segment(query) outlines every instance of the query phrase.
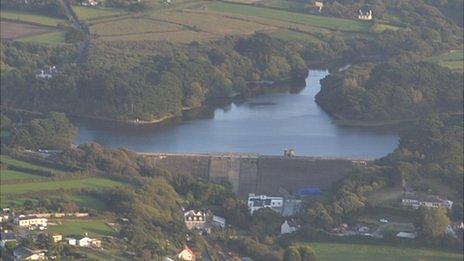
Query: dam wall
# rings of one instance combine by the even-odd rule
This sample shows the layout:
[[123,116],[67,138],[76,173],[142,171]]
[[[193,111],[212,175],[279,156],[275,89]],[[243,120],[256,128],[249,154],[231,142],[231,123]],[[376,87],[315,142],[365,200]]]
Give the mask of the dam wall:
[[308,187],[317,187],[323,190],[328,188],[335,182],[344,177],[349,169],[356,165],[366,165],[370,161],[366,159],[334,158],[310,157],[297,157],[269,156],[253,154],[177,154],[155,153],[140,153],[144,156],[152,160],[155,165],[169,171],[192,176],[217,182],[229,182],[232,186],[235,193],[241,196],[245,196],[249,193],[270,194],[275,195],[282,194],[284,190],[291,193],[299,188]]

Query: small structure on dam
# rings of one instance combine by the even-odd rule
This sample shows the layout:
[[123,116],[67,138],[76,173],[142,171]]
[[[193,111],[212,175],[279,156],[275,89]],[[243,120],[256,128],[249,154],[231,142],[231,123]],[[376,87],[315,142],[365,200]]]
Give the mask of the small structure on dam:
[[290,157],[282,156],[267,156],[255,154],[181,154],[159,153],[141,153],[142,155],[151,159],[155,165],[168,171],[180,173],[217,182],[226,181],[232,184],[234,192],[240,196],[246,196],[250,193],[263,194],[271,194],[275,195],[285,191],[292,193],[303,187],[313,187],[323,189],[327,189],[335,182],[341,179],[347,172],[352,167],[356,165],[366,165],[370,160],[359,159],[339,158],[307,157],[299,156]]

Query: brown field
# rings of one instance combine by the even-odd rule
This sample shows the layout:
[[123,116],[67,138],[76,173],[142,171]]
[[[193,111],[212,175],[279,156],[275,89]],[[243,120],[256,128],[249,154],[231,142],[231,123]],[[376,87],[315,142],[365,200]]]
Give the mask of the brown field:
[[49,28],[21,23],[6,21],[1,20],[3,21],[0,21],[0,35],[1,39],[16,39],[24,37],[36,35],[44,33],[51,32]]
[[204,32],[197,32],[186,30],[180,30],[176,31],[171,31],[152,33],[145,33],[125,35],[117,35],[101,37],[96,41],[164,41],[176,43],[188,43],[194,41],[206,41],[211,40],[216,38],[216,36],[212,34]]
[[143,18],[129,18],[115,21],[100,23],[94,25],[90,28],[92,33],[102,37],[111,36],[122,36],[127,35],[150,34],[163,32],[170,31],[176,31],[181,29],[181,27],[175,24],[159,21],[151,20]]
[[202,32],[205,32],[219,36],[243,34],[251,34],[257,31],[265,30],[278,29],[275,26],[257,23],[252,21],[248,21],[244,19],[238,19],[233,17],[229,17],[206,11],[188,11],[169,12],[164,12],[156,15],[156,18],[167,21],[184,25],[191,28],[193,27]]

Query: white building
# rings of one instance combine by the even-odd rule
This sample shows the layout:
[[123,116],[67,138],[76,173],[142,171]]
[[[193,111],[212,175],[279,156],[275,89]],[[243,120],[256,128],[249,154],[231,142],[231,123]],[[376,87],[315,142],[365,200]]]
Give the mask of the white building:
[[28,216],[20,215],[19,217],[15,219],[15,224],[19,226],[20,227],[25,227],[29,228],[34,227],[40,227],[44,228],[47,227],[47,219],[45,218],[33,216]]
[[251,215],[257,210],[264,208],[269,208],[279,213],[282,213],[283,204],[284,200],[283,197],[277,197],[262,195],[249,194],[248,199],[247,205]]
[[370,10],[366,12],[363,12],[360,8],[358,11],[358,19],[361,20],[369,21],[373,19],[373,15],[372,10]]
[[441,199],[440,197],[434,196],[424,196],[422,197],[414,195],[408,195],[403,198],[402,199],[402,205],[405,206],[411,207],[415,209],[417,209],[422,206],[429,208],[436,207],[442,207],[446,208],[451,209],[453,204],[453,201]]
[[299,229],[299,225],[298,225],[292,220],[285,220],[285,221],[281,226],[281,234],[287,234],[292,233],[298,230]]
[[207,217],[207,213],[203,211],[200,211],[190,210],[184,213],[184,222],[188,230],[197,229],[204,229],[206,225]]
[[73,245],[76,245],[77,241],[75,238],[65,238],[65,242],[66,240],[67,244],[75,246]]
[[324,7],[324,5],[322,1],[315,1],[314,5],[315,5],[316,8],[318,8],[318,11],[321,12],[323,7]]

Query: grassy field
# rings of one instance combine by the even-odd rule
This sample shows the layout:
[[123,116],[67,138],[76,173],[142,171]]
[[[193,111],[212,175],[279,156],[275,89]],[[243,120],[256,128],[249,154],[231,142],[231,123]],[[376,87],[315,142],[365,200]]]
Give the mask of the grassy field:
[[36,175],[18,171],[12,170],[7,170],[1,170],[0,173],[0,180],[3,181],[9,180],[24,179],[28,179],[45,178],[42,176]]
[[51,191],[61,189],[71,189],[94,188],[107,188],[117,186],[122,184],[122,183],[108,179],[102,178],[85,178],[83,179],[63,180],[40,182],[28,183],[10,184],[6,184],[1,186],[1,194],[22,194],[30,192],[41,191]]
[[463,260],[463,254],[456,253],[433,250],[396,246],[383,246],[373,245],[351,244],[321,243],[310,243],[311,247],[313,247],[317,254],[318,260],[327,260],[354,261],[365,260],[388,261],[413,260],[444,260]]
[[298,24],[303,24],[325,28],[332,29],[338,29],[343,31],[366,32],[370,29],[370,23],[366,23],[354,20],[329,17],[297,13],[280,10],[250,6],[245,7],[244,5],[219,2],[214,2],[208,5],[208,10],[212,10],[220,12],[231,13],[255,17],[259,17],[290,22]]
[[91,7],[73,6],[72,8],[75,12],[79,19],[84,21],[89,20],[95,20],[105,18],[112,17],[125,14],[126,12],[123,11],[119,9],[107,8],[95,8]]
[[35,35],[43,33],[49,32],[52,30],[48,27],[38,26],[34,25],[15,22],[13,22],[1,20],[0,23],[0,38],[3,39],[15,39],[23,37]]
[[181,27],[177,25],[170,23],[160,21],[156,21],[143,18],[129,18],[106,23],[99,23],[94,25],[90,27],[92,33],[97,34],[102,37],[107,36],[117,36],[130,35],[141,34],[160,33],[168,31],[177,31],[181,29]]
[[38,165],[36,164],[30,163],[23,161],[11,158],[11,157],[5,155],[1,155],[3,156],[0,156],[0,161],[4,164],[26,168],[34,170],[50,171],[58,173],[64,173],[63,171],[52,168],[47,167]]
[[19,41],[35,43],[51,45],[61,44],[65,42],[65,32],[61,31],[56,31],[58,32],[54,32],[43,34],[20,38]]
[[460,71],[464,71],[464,50],[452,50],[452,51],[439,55],[427,58],[426,61],[437,63],[442,66],[447,67],[453,70]]
[[80,207],[90,208],[99,211],[99,212],[108,210],[107,209],[107,207],[104,202],[97,198],[91,196],[85,195],[72,195],[71,198],[74,203]]
[[0,12],[0,17],[6,19],[32,23],[43,25],[56,27],[59,24],[63,23],[67,23],[67,21],[63,19],[35,14],[31,13],[14,11],[12,10],[3,10],[3,8]]
[[113,236],[116,232],[106,224],[107,220],[95,219],[65,219],[58,222],[62,224],[48,226],[48,231],[56,233],[60,233],[64,235],[83,235],[88,232],[89,237],[95,237],[100,238],[104,236]]

